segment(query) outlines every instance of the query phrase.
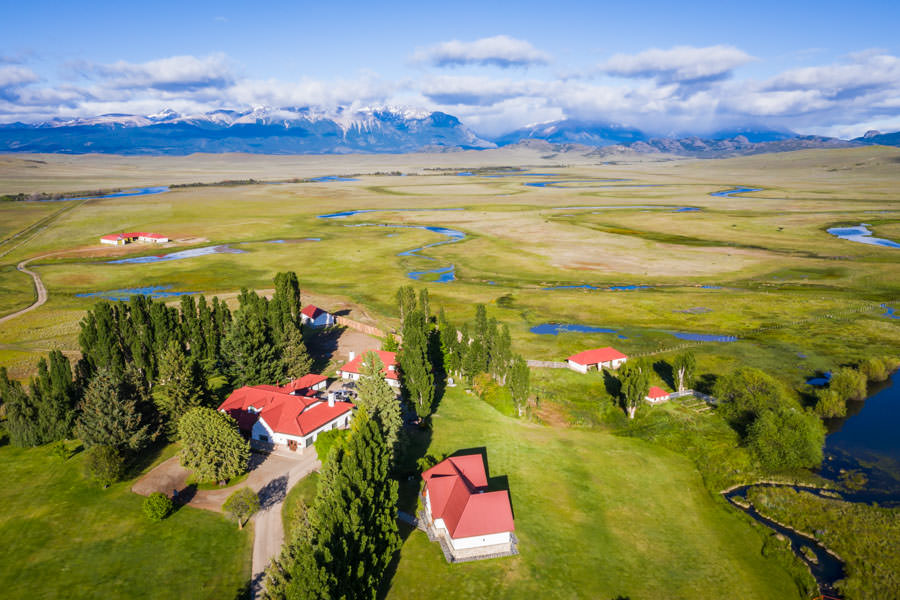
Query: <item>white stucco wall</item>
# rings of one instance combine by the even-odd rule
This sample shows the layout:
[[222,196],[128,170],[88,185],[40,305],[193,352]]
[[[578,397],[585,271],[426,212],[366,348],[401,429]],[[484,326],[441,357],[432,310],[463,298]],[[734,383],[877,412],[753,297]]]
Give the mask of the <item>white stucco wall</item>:
[[571,360],[567,360],[569,368],[575,371],[582,373],[587,373],[589,366],[580,364]]
[[[272,444],[286,446],[290,440],[297,443],[299,449],[301,450],[312,445],[319,433],[333,429],[347,426],[352,419],[353,415],[352,411],[340,415],[314,431],[304,436],[297,436],[275,432],[270,428],[263,418],[258,419],[254,425],[251,434],[252,439],[260,441],[265,441]],[[263,440],[261,436],[265,436],[267,439]]]
[[451,545],[454,549],[459,550],[510,543],[510,532],[502,532],[483,536],[470,537],[454,539],[450,538]]

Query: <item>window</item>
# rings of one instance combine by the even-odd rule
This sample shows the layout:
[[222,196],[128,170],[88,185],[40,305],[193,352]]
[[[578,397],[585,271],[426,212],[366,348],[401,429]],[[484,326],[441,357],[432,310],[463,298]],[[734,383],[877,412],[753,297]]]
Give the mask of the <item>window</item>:
[[269,440],[268,436],[266,435],[259,435],[258,439],[260,440],[258,441],[268,442]]

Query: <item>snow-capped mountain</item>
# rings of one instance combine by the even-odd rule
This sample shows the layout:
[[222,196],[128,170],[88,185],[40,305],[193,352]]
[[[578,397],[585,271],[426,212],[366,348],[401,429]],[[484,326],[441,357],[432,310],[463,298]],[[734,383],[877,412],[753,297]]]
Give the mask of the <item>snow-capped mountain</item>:
[[495,145],[470,132],[456,117],[443,113],[391,107],[340,109],[328,112],[308,107],[294,108],[255,107],[245,111],[220,110],[199,114],[180,114],[169,109],[147,116],[110,114],[87,118],[59,119],[33,124],[14,123],[0,126],[0,150],[38,152],[144,154],[188,154],[196,152],[241,152],[275,154],[308,154],[363,152],[405,152],[441,148],[489,148]]

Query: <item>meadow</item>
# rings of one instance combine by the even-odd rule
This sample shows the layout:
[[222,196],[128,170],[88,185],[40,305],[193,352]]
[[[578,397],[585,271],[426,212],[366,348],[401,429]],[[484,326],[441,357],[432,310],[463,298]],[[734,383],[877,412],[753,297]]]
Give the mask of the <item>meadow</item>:
[[[808,376],[866,357],[899,354],[900,321],[885,314],[900,298],[900,250],[840,240],[825,231],[832,226],[868,223],[876,236],[900,241],[900,149],[871,147],[705,161],[638,156],[599,159],[580,152],[552,153],[534,147],[434,155],[311,157],[0,157],[0,193],[54,193],[255,179],[256,183],[178,187],[158,195],[65,202],[12,202],[0,204],[4,219],[0,235],[0,316],[33,302],[33,282],[14,267],[26,258],[50,291],[47,305],[0,325],[0,362],[13,376],[27,381],[38,358],[55,347],[77,358],[78,321],[96,299],[82,294],[151,286],[171,292],[199,292],[232,300],[240,287],[266,289],[280,270],[298,273],[306,302],[348,309],[353,318],[390,330],[400,324],[393,294],[411,281],[406,273],[453,267],[453,282],[415,281],[455,324],[474,318],[473,303],[486,303],[490,315],[509,326],[515,351],[530,359],[557,361],[586,348],[611,345],[628,354],[665,362],[686,346],[696,353],[701,387],[739,365],[757,366],[800,393]],[[640,410],[634,424],[626,424],[601,375],[537,368],[531,374],[536,403],[529,420],[511,419],[456,388],[445,398],[434,420],[433,455],[484,447],[492,475],[508,477],[522,551],[515,559],[450,566],[420,532],[412,532],[404,543],[389,597],[406,597],[440,590],[445,595],[572,597],[796,597],[797,586],[779,561],[764,556],[768,535],[710,491],[760,475],[724,421],[680,403]],[[48,457],[43,449],[23,451],[3,447],[3,469],[13,469],[9,521],[26,519],[45,530],[52,517],[22,500]],[[128,524],[139,503],[123,483],[95,498],[67,465],[48,470],[73,490],[69,505],[100,512],[100,498],[114,499],[113,519]],[[163,233],[174,241],[161,247],[135,244],[117,249],[98,245],[101,234],[136,230]],[[113,261],[219,245],[237,252],[158,262],[109,264]],[[244,541],[228,538],[233,546],[220,590],[240,584]],[[612,331],[539,336],[530,329],[545,323],[584,324]],[[425,225],[462,231],[465,239],[409,253],[410,249],[449,240]],[[737,341],[702,342],[680,339],[675,333],[733,336]],[[724,198],[710,194],[740,185],[761,190]],[[312,483],[291,493],[288,506],[312,496]],[[371,208],[378,211],[324,220],[318,215]],[[353,175],[353,181],[303,182],[307,177]],[[225,545],[225,535],[209,524],[204,537]],[[671,379],[661,367],[652,383],[671,389]],[[138,545],[127,559],[138,565],[146,552]],[[43,557],[45,549],[28,546],[23,555]],[[172,527],[194,513],[176,512]],[[50,498],[63,493],[51,482]],[[183,552],[173,543],[172,562]]]

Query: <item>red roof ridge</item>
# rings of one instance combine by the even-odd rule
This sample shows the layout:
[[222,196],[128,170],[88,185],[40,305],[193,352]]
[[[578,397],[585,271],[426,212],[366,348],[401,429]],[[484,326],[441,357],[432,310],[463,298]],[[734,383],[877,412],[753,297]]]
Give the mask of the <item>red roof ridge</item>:
[[608,362],[614,360],[621,360],[629,358],[626,355],[611,347],[602,347],[604,348],[591,349],[574,354],[568,357],[568,360],[581,364],[593,364],[603,362]]

